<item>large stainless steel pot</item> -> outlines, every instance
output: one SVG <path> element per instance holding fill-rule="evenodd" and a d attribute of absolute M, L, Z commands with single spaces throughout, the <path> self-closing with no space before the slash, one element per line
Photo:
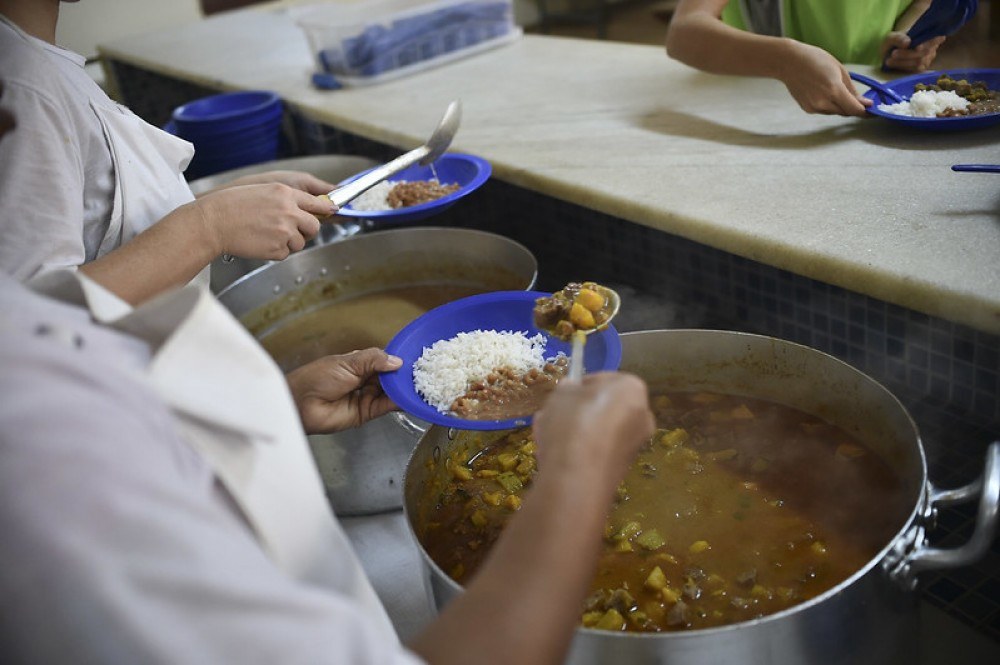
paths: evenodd
<path fill-rule="evenodd" d="M 567 662 L 574 664 L 619 663 L 680 663 L 686 665 L 859 665 L 911 664 L 915 662 L 916 574 L 923 570 L 965 565 L 984 555 L 996 533 L 1000 495 L 1000 442 L 990 446 L 982 479 L 952 492 L 935 489 L 928 479 L 925 456 L 917 428 L 903 405 L 881 385 L 843 362 L 813 349 L 768 337 L 733 332 L 698 330 L 665 330 L 623 334 L 623 369 L 641 375 L 654 388 L 719 390 L 778 401 L 820 416 L 855 433 L 898 471 L 910 510 L 899 518 L 899 531 L 867 565 L 829 592 L 786 611 L 754 621 L 714 629 L 660 634 L 628 634 L 578 628 Z M 404 487 L 404 507 L 409 527 L 419 543 L 428 488 L 440 482 L 438 462 L 457 446 L 482 447 L 503 434 L 488 436 L 433 427 L 421 438 L 407 466 Z M 942 550 L 928 545 L 925 529 L 933 520 L 938 506 L 981 498 L 975 535 L 959 549 Z M 462 590 L 421 549 L 436 608 L 440 608 Z"/>
<path fill-rule="evenodd" d="M 403 285 L 442 283 L 467 285 L 484 291 L 531 289 L 537 276 L 537 263 L 530 251 L 520 244 L 499 235 L 472 230 L 424 227 L 365 233 L 331 244 L 307 249 L 283 261 L 266 265 L 244 276 L 219 294 L 219 300 L 259 338 L 293 320 L 297 315 L 336 300 Z M 402 504 L 401 487 L 406 461 L 427 424 L 395 414 L 372 421 L 360 428 L 334 434 L 310 436 L 310 444 L 333 507 L 339 515 L 361 515 L 399 508 Z"/>

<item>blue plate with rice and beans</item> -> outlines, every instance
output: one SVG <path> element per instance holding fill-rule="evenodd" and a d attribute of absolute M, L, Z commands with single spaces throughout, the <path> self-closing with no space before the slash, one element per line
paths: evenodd
<path fill-rule="evenodd" d="M 400 370 L 380 374 L 381 385 L 388 396 L 406 413 L 434 424 L 466 430 L 496 430 L 523 427 L 531 422 L 531 414 L 514 418 L 492 419 L 470 419 L 457 416 L 447 407 L 453 397 L 463 394 L 473 373 L 480 372 L 473 380 L 481 381 L 499 365 L 522 368 L 539 368 L 539 362 L 547 368 L 536 372 L 541 375 L 555 367 L 562 367 L 571 352 L 571 345 L 548 335 L 535 326 L 533 315 L 535 299 L 553 294 L 534 291 L 501 291 L 467 297 L 435 308 L 404 327 L 386 346 L 387 352 L 403 359 Z M 617 330 L 610 325 L 605 329 L 588 336 L 585 348 L 584 368 L 587 373 L 616 370 L 621 362 L 622 348 Z M 429 399 L 439 405 L 443 411 L 432 405 Z"/>
<path fill-rule="evenodd" d="M 872 88 L 863 95 L 875 103 L 867 109 L 869 114 L 908 126 L 930 131 L 961 131 L 984 128 L 1000 124 L 1000 69 L 956 69 L 928 72 L 907 76 L 884 83 L 885 87 L 901 96 L 905 100 L 910 100 L 918 84 L 934 85 L 943 74 L 956 81 L 983 82 L 988 90 L 997 98 L 996 107 L 999 111 L 948 117 L 915 117 L 891 112 L 891 108 L 879 108 L 891 104 L 891 100 L 883 100 L 881 94 Z"/>
<path fill-rule="evenodd" d="M 476 156 L 458 153 L 446 153 L 428 166 L 414 165 L 395 174 L 389 179 L 371 188 L 337 212 L 339 216 L 365 219 L 392 224 L 414 222 L 443 211 L 484 184 L 491 175 L 491 165 L 485 160 Z M 434 200 L 403 207 L 393 208 L 388 200 L 394 187 L 401 183 L 424 183 L 435 180 L 441 187 L 458 188 Z M 369 169 L 339 183 L 343 186 L 373 169 Z"/>

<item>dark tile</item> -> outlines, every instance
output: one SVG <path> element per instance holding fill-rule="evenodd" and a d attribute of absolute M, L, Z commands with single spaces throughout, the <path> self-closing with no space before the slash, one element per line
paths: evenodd
<path fill-rule="evenodd" d="M 975 352 L 975 346 L 972 340 L 968 339 L 955 339 L 953 344 L 952 355 L 956 358 L 970 363 L 974 360 Z"/>
<path fill-rule="evenodd" d="M 997 610 L 997 601 L 994 599 L 989 599 L 978 593 L 973 592 L 964 595 L 954 603 L 954 608 L 964 615 L 976 625 L 983 623 Z"/>
<path fill-rule="evenodd" d="M 970 520 L 969 516 L 964 511 L 960 511 L 953 508 L 946 507 L 938 510 L 937 524 L 942 528 L 952 531 L 957 531 L 967 525 Z"/>
<path fill-rule="evenodd" d="M 974 355 L 976 364 L 985 368 L 993 368 L 994 371 L 1000 371 L 1000 339 L 994 336 L 988 336 L 993 338 L 990 341 L 977 345 Z"/>
<path fill-rule="evenodd" d="M 927 588 L 927 593 L 931 596 L 950 604 L 957 600 L 966 590 L 948 578 L 941 578 L 936 581 Z"/>

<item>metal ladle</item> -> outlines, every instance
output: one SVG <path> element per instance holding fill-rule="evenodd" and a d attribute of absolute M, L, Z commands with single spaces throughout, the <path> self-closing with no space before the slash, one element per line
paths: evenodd
<path fill-rule="evenodd" d="M 461 119 L 461 103 L 457 100 L 450 103 L 437 127 L 425 144 L 398 157 L 368 172 L 345 185 L 330 192 L 327 196 L 339 209 L 372 187 L 416 163 L 425 166 L 432 163 L 446 151 L 458 130 Z"/>
<path fill-rule="evenodd" d="M 621 302 L 620 296 L 615 290 L 599 285 L 600 290 L 607 300 L 608 308 L 608 317 L 600 326 L 585 330 L 576 330 L 573 334 L 570 360 L 566 380 L 573 382 L 578 382 L 582 379 L 584 360 L 584 347 L 587 336 L 599 330 L 603 330 L 617 314 L 620 308 Z"/>

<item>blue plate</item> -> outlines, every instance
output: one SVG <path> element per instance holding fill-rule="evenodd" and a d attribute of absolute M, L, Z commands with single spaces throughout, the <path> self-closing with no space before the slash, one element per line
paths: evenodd
<path fill-rule="evenodd" d="M 869 89 L 863 95 L 875 103 L 868 109 L 868 113 L 898 123 L 930 131 L 959 131 L 983 128 L 1000 123 L 1000 113 L 942 118 L 921 118 L 896 115 L 880 111 L 877 107 L 881 102 L 878 92 Z M 991 90 L 1000 90 L 1000 69 L 957 69 L 922 73 L 901 78 L 883 84 L 908 100 L 917 84 L 934 84 L 943 73 L 955 79 L 967 79 L 971 81 L 984 81 Z"/>
<path fill-rule="evenodd" d="M 482 185 L 490 177 L 492 169 L 488 161 L 476 156 L 458 153 L 446 153 L 433 163 L 433 167 L 415 165 L 392 176 L 389 182 L 430 180 L 436 176 L 443 185 L 458 184 L 460 189 L 436 200 L 414 206 L 382 211 L 364 211 L 352 209 L 349 203 L 336 214 L 346 217 L 368 219 L 376 222 L 399 223 L 416 221 L 441 212 Z M 371 168 L 340 183 L 342 185 L 352 181 L 371 170 Z"/>
<path fill-rule="evenodd" d="M 386 345 L 386 351 L 403 359 L 402 367 L 396 371 L 380 374 L 381 384 L 387 395 L 406 413 L 435 424 L 466 430 L 495 430 L 521 427 L 530 423 L 531 417 L 502 420 L 467 420 L 444 414 L 423 400 L 414 388 L 413 365 L 425 349 L 440 340 L 451 339 L 459 333 L 486 330 L 521 332 L 530 337 L 542 332 L 533 323 L 533 309 L 537 298 L 552 294 L 533 291 L 502 291 L 476 295 L 451 302 L 431 310 L 406 326 Z M 617 330 L 611 325 L 605 330 L 589 335 L 586 343 L 584 367 L 587 372 L 610 371 L 617 369 L 621 361 L 622 347 Z M 543 334 L 546 340 L 545 357 L 552 357 L 561 352 L 570 356 L 570 344 Z"/>

